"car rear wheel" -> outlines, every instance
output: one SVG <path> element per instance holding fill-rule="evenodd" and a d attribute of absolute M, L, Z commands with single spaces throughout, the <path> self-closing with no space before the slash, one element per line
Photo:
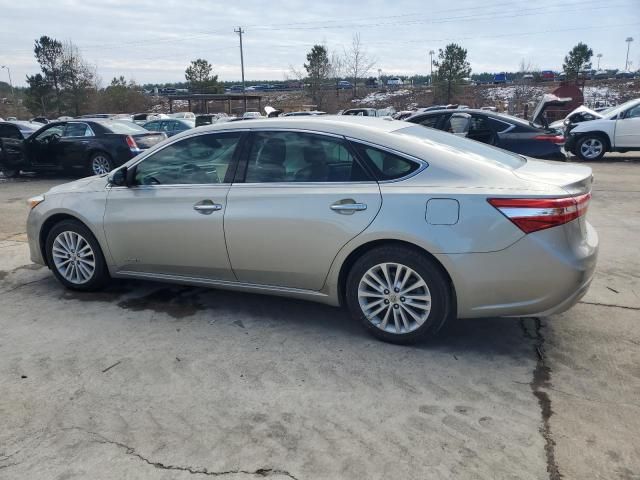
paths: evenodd
<path fill-rule="evenodd" d="M 606 142 L 600 135 L 588 135 L 579 139 L 576 145 L 576 155 L 582 160 L 592 161 L 601 159 L 604 155 L 606 151 Z"/>
<path fill-rule="evenodd" d="M 109 173 L 114 167 L 113 162 L 111 158 L 107 153 L 103 152 L 96 152 L 90 156 L 88 166 L 88 171 L 89 175 L 101 175 Z"/>
<path fill-rule="evenodd" d="M 347 304 L 352 316 L 361 322 L 370 333 L 385 341 L 402 344 L 414 343 L 434 335 L 444 324 L 451 314 L 452 295 L 448 280 L 437 264 L 419 251 L 399 246 L 389 246 L 373 249 L 365 254 L 355 262 L 347 278 L 346 293 Z"/>
<path fill-rule="evenodd" d="M 46 243 L 46 252 L 48 264 L 56 277 L 65 287 L 75 290 L 90 291 L 99 289 L 108 281 L 109 277 L 105 261 L 99 245 L 92 233 L 82 223 L 72 220 L 64 220 L 53 227 L 47 236 Z"/>

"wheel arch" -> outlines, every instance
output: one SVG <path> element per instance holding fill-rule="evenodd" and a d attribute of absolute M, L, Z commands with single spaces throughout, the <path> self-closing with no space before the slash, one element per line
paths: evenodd
<path fill-rule="evenodd" d="M 95 236 L 95 234 L 89 225 L 76 216 L 66 213 L 56 213 L 47 218 L 43 223 L 40 229 L 38 237 L 38 246 L 45 264 L 49 267 L 46 251 L 46 243 L 47 237 L 54 226 L 63 221 L 70 220 L 80 223 L 86 228 Z M 100 244 L 99 240 L 97 244 Z"/>
<path fill-rule="evenodd" d="M 376 248 L 384 246 L 399 246 L 414 250 L 427 257 L 440 269 L 444 276 L 448 281 L 452 297 L 452 308 L 455 316 L 457 309 L 457 295 L 455 286 L 451 276 L 445 267 L 435 256 L 425 249 L 413 243 L 404 240 L 386 239 L 376 239 L 360 245 L 351 252 L 349 254 L 342 263 L 338 276 L 338 299 L 341 305 L 345 305 L 346 285 L 348 274 L 359 257 Z"/>

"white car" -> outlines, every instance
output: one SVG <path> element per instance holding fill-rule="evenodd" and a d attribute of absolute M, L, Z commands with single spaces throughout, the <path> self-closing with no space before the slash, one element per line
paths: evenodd
<path fill-rule="evenodd" d="M 603 117 L 603 114 L 595 111 L 583 105 L 582 105 L 572 111 L 563 119 L 557 121 L 550 124 L 549 127 L 555 129 L 564 129 L 566 126 L 573 125 L 583 122 L 601 118 Z"/>
<path fill-rule="evenodd" d="M 392 77 L 387 80 L 387 86 L 399 86 L 403 85 L 403 82 L 401 78 L 397 77 Z"/>
<path fill-rule="evenodd" d="M 565 149 L 571 152 L 583 160 L 598 160 L 608 151 L 622 152 L 633 151 L 640 151 L 640 98 L 625 103 L 606 112 L 602 118 L 580 123 L 567 131 Z"/>

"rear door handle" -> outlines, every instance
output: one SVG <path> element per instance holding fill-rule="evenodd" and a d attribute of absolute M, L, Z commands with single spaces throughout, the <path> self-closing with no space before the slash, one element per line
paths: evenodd
<path fill-rule="evenodd" d="M 218 211 L 222 209 L 222 205 L 214 203 L 199 203 L 195 205 L 194 204 L 193 209 L 199 213 L 206 215 L 208 215 L 214 212 L 214 211 Z"/>

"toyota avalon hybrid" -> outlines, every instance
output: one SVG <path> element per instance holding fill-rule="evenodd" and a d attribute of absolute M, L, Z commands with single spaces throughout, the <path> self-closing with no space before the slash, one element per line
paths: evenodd
<path fill-rule="evenodd" d="M 374 335 L 389 342 L 408 343 L 432 336 L 451 318 L 546 315 L 569 309 L 586 292 L 595 271 L 598 243 L 596 232 L 586 219 L 592 181 L 590 167 L 534 160 L 447 133 L 395 120 L 344 116 L 281 118 L 218 124 L 187 131 L 154 146 L 110 173 L 63 184 L 29 200 L 28 234 L 32 261 L 48 266 L 66 288 L 85 291 L 99 289 L 111 278 L 146 279 L 300 298 L 344 307 Z"/>

